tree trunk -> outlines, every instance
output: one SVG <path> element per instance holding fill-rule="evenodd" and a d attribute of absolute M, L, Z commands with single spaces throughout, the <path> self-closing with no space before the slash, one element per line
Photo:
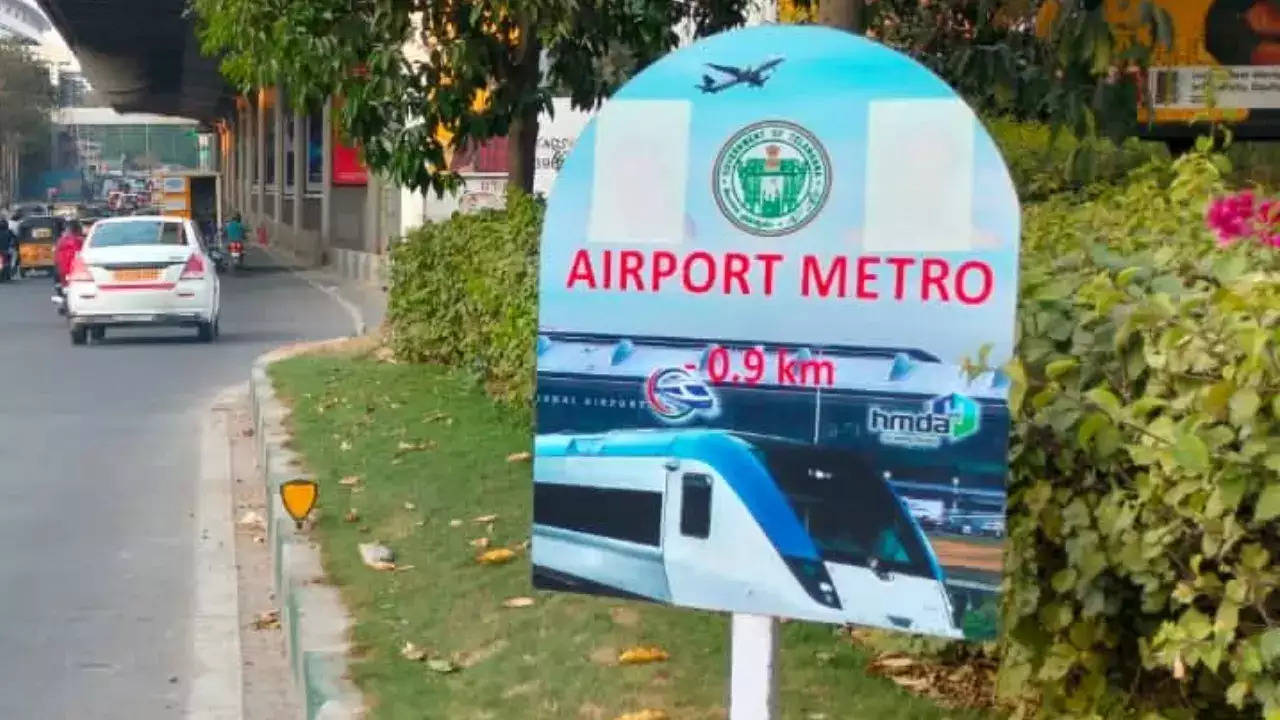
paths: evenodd
<path fill-rule="evenodd" d="M 534 33 L 525 33 L 526 40 L 521 46 L 512 81 L 518 89 L 518 97 L 526 99 L 526 104 L 513 115 L 508 136 L 507 156 L 508 160 L 508 187 L 517 188 L 526 193 L 532 193 L 539 122 L 539 104 L 527 100 L 536 96 L 541 79 L 539 63 L 541 54 L 541 42 Z"/>
<path fill-rule="evenodd" d="M 866 27 L 866 0 L 818 0 L 818 24 L 845 30 L 860 34 L 864 34 Z"/>

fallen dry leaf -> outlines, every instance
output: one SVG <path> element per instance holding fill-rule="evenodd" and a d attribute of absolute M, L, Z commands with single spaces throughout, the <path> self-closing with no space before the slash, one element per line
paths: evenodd
<path fill-rule="evenodd" d="M 926 678 L 912 678 L 896 676 L 891 676 L 892 680 L 899 685 L 910 690 L 918 690 L 929 686 L 931 681 Z"/>
<path fill-rule="evenodd" d="M 498 565 L 507 563 L 516 557 L 516 553 L 510 549 L 504 548 L 496 548 L 498 549 L 489 550 L 477 556 L 476 561 L 483 565 Z"/>
<path fill-rule="evenodd" d="M 431 423 L 443 420 L 447 421 L 452 420 L 448 414 L 441 411 L 436 411 L 424 416 L 423 421 L 425 423 Z"/>
<path fill-rule="evenodd" d="M 347 511 L 343 518 L 345 522 L 350 523 L 354 523 L 359 521 L 360 517 L 359 513 L 357 509 L 352 508 Z"/>
<path fill-rule="evenodd" d="M 426 656 L 426 651 L 413 643 L 406 641 L 404 645 L 400 650 L 401 656 L 408 660 L 416 662 L 423 660 Z"/>
<path fill-rule="evenodd" d="M 459 527 L 463 525 L 463 521 L 459 519 L 451 519 L 449 523 L 449 527 Z"/>
<path fill-rule="evenodd" d="M 626 713 L 618 716 L 614 720 L 669 720 L 670 717 L 668 713 L 659 709 L 643 709 L 638 711 Z"/>
<path fill-rule="evenodd" d="M 241 517 L 237 524 L 242 527 L 255 528 L 265 528 L 265 521 L 260 513 L 251 510 L 245 512 Z"/>
<path fill-rule="evenodd" d="M 494 522 L 498 517 L 496 514 L 490 514 L 478 516 L 472 519 L 472 522 L 481 524 Z"/>
<path fill-rule="evenodd" d="M 435 447 L 434 441 L 424 441 L 413 443 L 405 441 L 399 441 L 397 448 L 397 452 L 402 453 L 422 451 L 432 449 Z"/>
<path fill-rule="evenodd" d="M 490 543 L 490 539 L 487 537 L 478 537 L 469 541 L 469 544 L 473 547 L 480 549 L 484 549 L 488 547 Z"/>
<path fill-rule="evenodd" d="M 442 658 L 432 658 L 427 661 L 427 665 L 428 669 L 434 672 L 444 674 L 456 672 L 458 670 L 458 666 L 450 660 Z"/>
<path fill-rule="evenodd" d="M 905 656 L 883 656 L 872 661 L 871 665 L 888 670 L 898 669 L 913 666 L 918 664 L 917 660 L 913 658 Z"/>
<path fill-rule="evenodd" d="M 265 543 L 265 537 L 260 535 L 253 537 L 253 543 L 261 544 Z"/>
<path fill-rule="evenodd" d="M 395 565 L 394 570 L 398 572 L 403 572 L 413 570 L 417 566 L 411 565 Z"/>
<path fill-rule="evenodd" d="M 252 623 L 252 627 L 256 630 L 263 630 L 276 629 L 280 628 L 280 615 L 279 610 L 272 610 L 259 614 Z"/>
<path fill-rule="evenodd" d="M 342 486 L 354 486 L 359 484 L 361 479 L 358 475 L 352 475 L 350 476 L 346 476 L 339 480 L 338 484 Z"/>
<path fill-rule="evenodd" d="M 628 665 L 635 664 L 643 664 L 666 661 L 670 655 L 664 650 L 655 646 L 641 646 L 631 648 L 624 651 L 618 656 L 619 663 Z"/>
<path fill-rule="evenodd" d="M 348 451 L 352 449 L 352 444 L 347 440 L 343 440 L 340 442 L 339 449 L 342 451 Z"/>
<path fill-rule="evenodd" d="M 405 510 L 411 511 L 416 509 L 416 505 L 412 502 L 408 502 L 406 501 L 403 505 Z"/>
<path fill-rule="evenodd" d="M 528 451 L 523 451 L 510 454 L 506 457 L 506 461 L 510 463 L 527 461 L 532 458 L 532 454 Z"/>
<path fill-rule="evenodd" d="M 534 598 L 525 596 L 509 598 L 502 603 L 505 608 L 524 608 L 532 606 L 535 602 Z"/>

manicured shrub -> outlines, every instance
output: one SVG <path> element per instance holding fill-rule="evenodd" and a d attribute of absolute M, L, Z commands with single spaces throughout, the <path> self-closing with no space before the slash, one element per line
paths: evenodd
<path fill-rule="evenodd" d="M 527 196 L 514 195 L 505 210 L 458 215 L 446 222 L 429 224 L 413 231 L 392 250 L 391 290 L 388 307 L 389 341 L 398 358 L 406 361 L 439 363 L 473 370 L 497 399 L 516 404 L 527 404 L 532 394 L 533 339 L 536 333 L 536 259 L 542 215 L 541 203 Z"/>
<path fill-rule="evenodd" d="M 1168 155 L 1163 144 L 1131 139 L 1119 145 L 1102 138 L 1082 140 L 1064 131 L 1056 134 L 1048 125 L 992 117 L 983 122 L 1002 152 L 1023 202 L 1038 200 L 1065 191 L 1082 189 L 1092 184 L 1120 180 L 1132 170 L 1154 160 L 1167 159 Z"/>
<path fill-rule="evenodd" d="M 1130 182 L 1088 198 L 1062 197 L 1026 209 L 1017 358 L 1011 407 L 1016 416 L 1011 452 L 1010 524 L 1001 689 L 1047 717 L 1110 718 L 1280 718 L 1280 576 L 1272 562 L 1280 551 L 1280 356 L 1280 255 L 1261 243 L 1239 243 L 1219 250 L 1204 222 L 1206 201 L 1221 191 L 1225 159 L 1200 152 L 1136 172 Z"/>

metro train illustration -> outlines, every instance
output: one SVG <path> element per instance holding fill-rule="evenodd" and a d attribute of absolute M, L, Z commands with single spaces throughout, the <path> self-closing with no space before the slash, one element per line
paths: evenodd
<path fill-rule="evenodd" d="M 874 625 L 961 638 L 939 563 L 920 527 L 873 465 L 852 453 L 786 440 L 717 429 L 614 431 L 598 435 L 539 434 L 535 443 L 533 557 L 536 586 L 617 595 L 712 609 L 789 615 L 817 621 Z"/>
<path fill-rule="evenodd" d="M 620 336 L 542 331 L 537 348 L 534 563 L 539 586 L 636 597 L 712 609 L 777 613 L 785 607 L 793 617 L 839 623 L 852 622 L 960 637 L 966 613 L 994 597 L 1000 577 L 988 570 L 942 563 L 903 497 L 941 505 L 944 520 L 963 511 L 1003 514 L 1008 436 L 1007 378 L 992 371 L 972 377 L 927 352 L 911 348 L 774 345 L 721 339 Z M 730 377 L 745 375 L 747 353 L 759 358 L 795 357 L 824 364 L 823 383 L 781 384 L 767 371 L 755 382 L 711 382 L 728 361 Z"/>

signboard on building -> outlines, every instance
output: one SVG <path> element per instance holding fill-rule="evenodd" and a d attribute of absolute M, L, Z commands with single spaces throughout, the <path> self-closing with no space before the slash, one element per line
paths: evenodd
<path fill-rule="evenodd" d="M 335 132 L 332 151 L 332 184 L 338 186 L 362 186 L 367 184 L 368 180 L 367 169 L 363 162 L 358 148 L 344 143 Z"/>
<path fill-rule="evenodd" d="M 937 77 L 911 59 L 865 39 L 826 28 L 766 25 L 715 36 L 668 55 L 635 77 L 588 123 L 562 166 L 547 209 L 541 248 L 532 560 L 537 587 L 640 598 L 698 608 L 885 627 L 952 637 L 986 638 L 994 635 L 1004 524 L 976 518 L 1003 518 L 1008 427 L 1007 378 L 992 370 L 970 378 L 960 364 L 985 352 L 997 368 L 1012 354 L 1020 215 L 1014 187 L 998 150 L 970 108 Z"/>

